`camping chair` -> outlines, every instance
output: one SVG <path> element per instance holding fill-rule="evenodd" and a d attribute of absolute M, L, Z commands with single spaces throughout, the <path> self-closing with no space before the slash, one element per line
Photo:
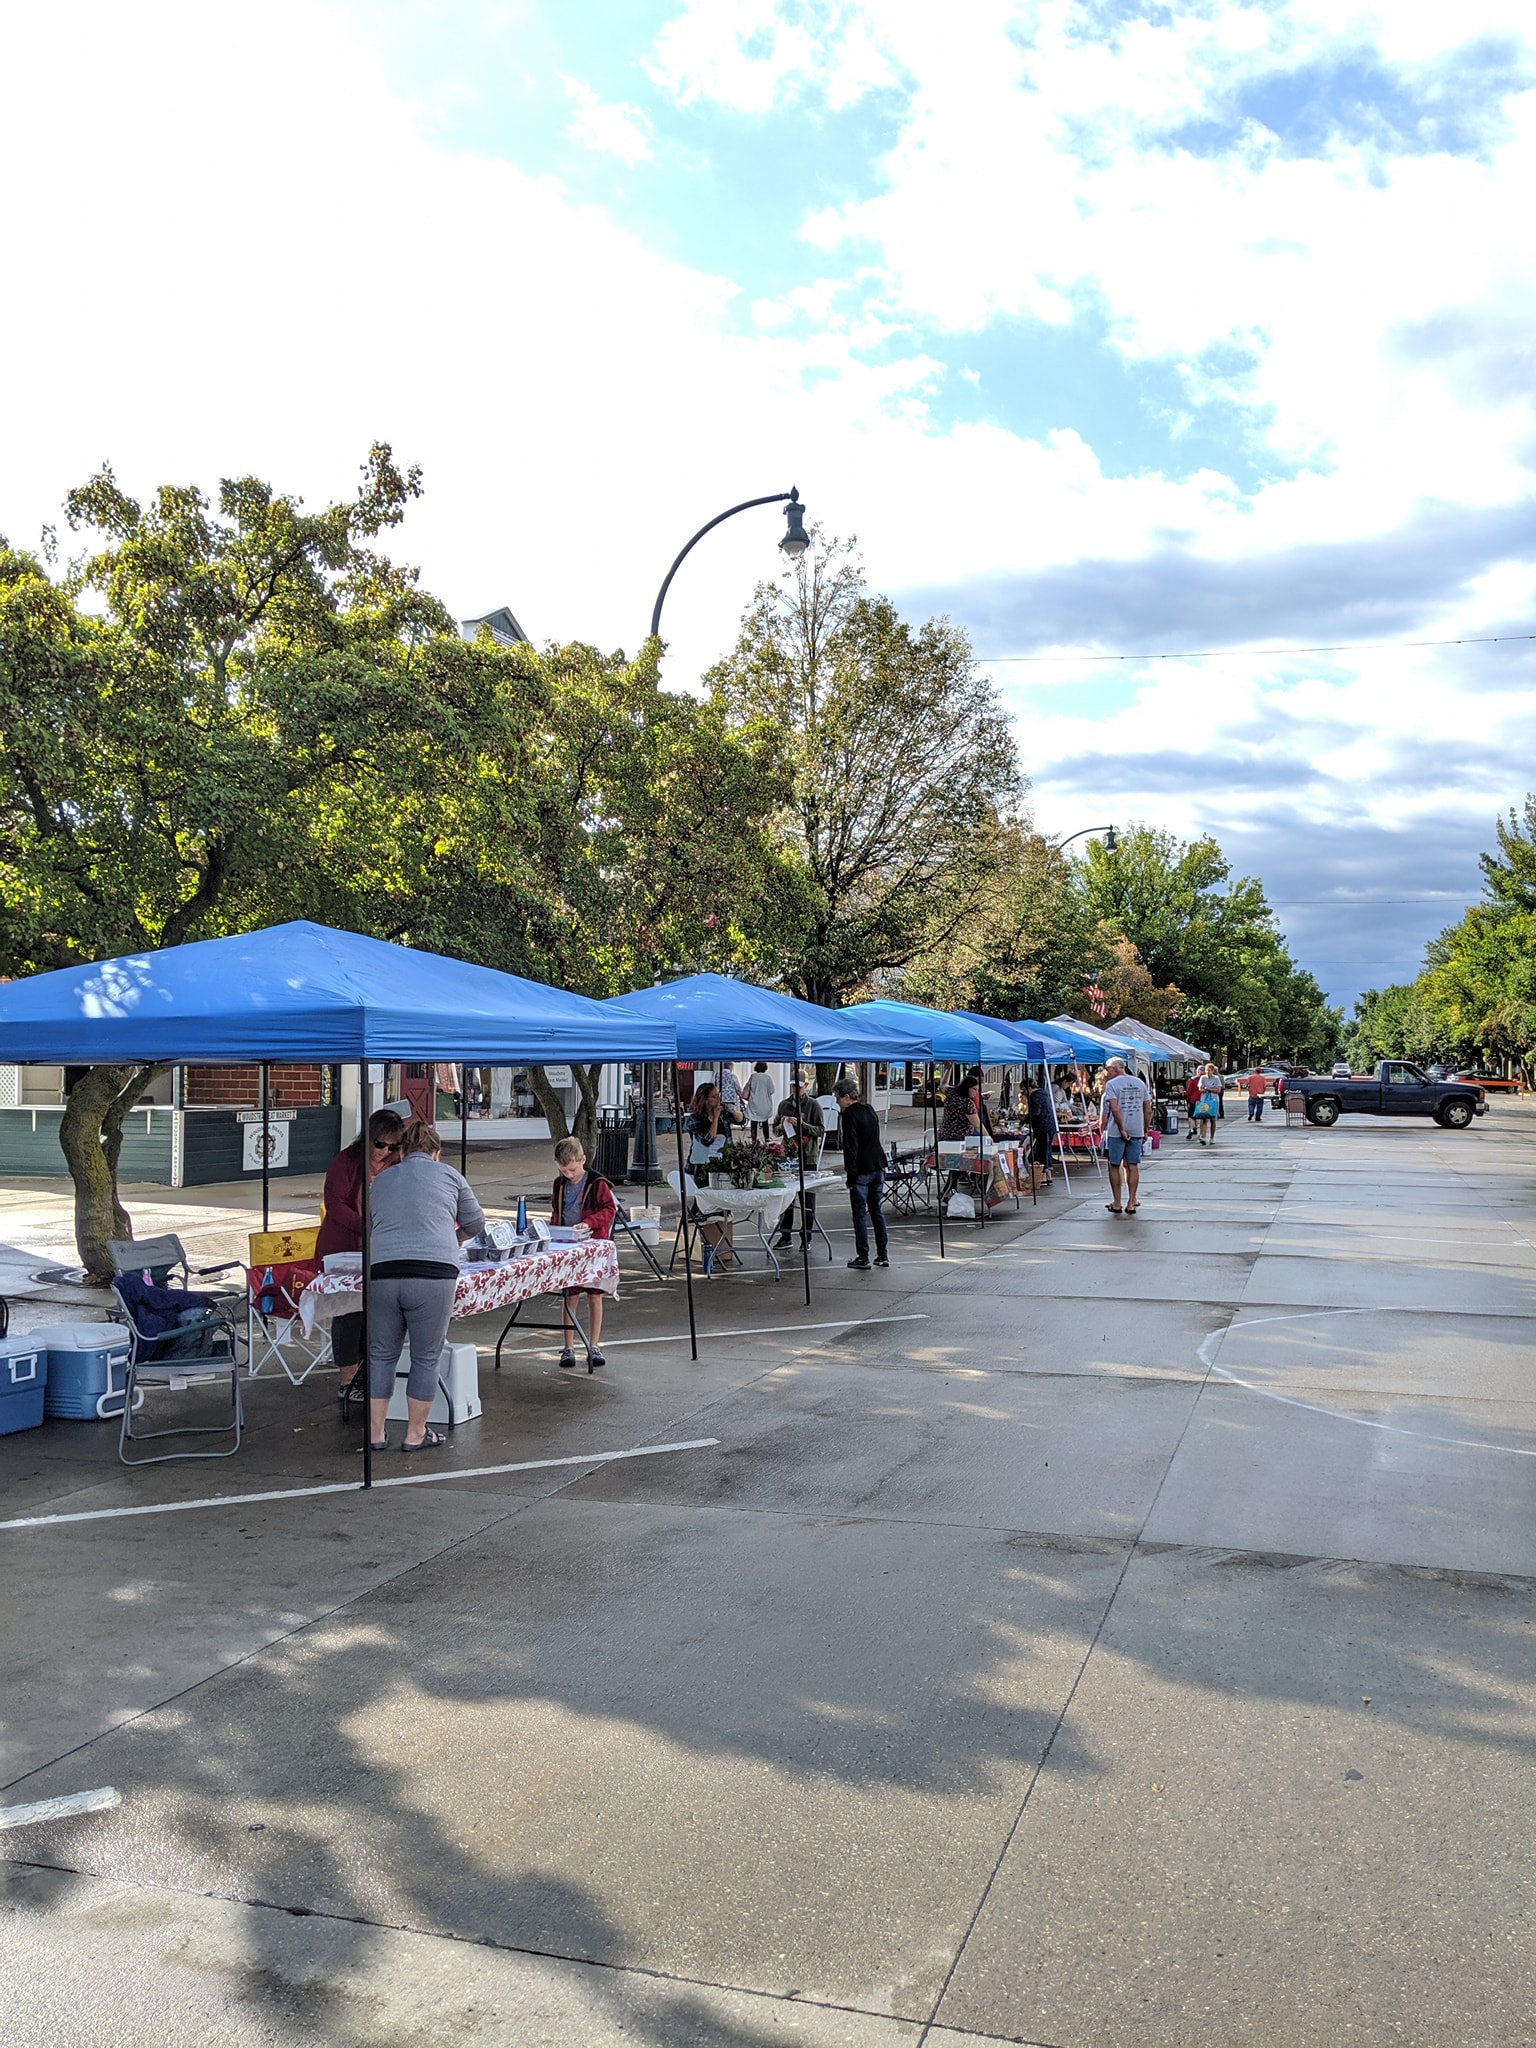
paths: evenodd
<path fill-rule="evenodd" d="M 198 1312 L 188 1312 L 186 1320 L 158 1333 L 143 1329 L 122 1285 L 133 1273 L 148 1272 L 156 1286 L 186 1285 L 187 1259 L 178 1237 L 172 1236 L 136 1241 L 108 1241 L 114 1267 L 113 1289 L 118 1305 L 111 1318 L 124 1324 L 129 1334 L 129 1355 L 125 1376 L 119 1458 L 126 1465 L 232 1456 L 239 1448 L 243 1425 L 243 1407 L 239 1383 L 238 1328 L 233 1297 Z M 134 1432 L 133 1415 L 149 1388 L 181 1392 L 193 1385 L 208 1385 L 226 1377 L 230 1385 L 231 1409 L 229 1423 Z M 128 1445 L 172 1437 L 228 1434 L 234 1438 L 228 1449 L 174 1451 L 143 1457 L 129 1457 Z"/>
<path fill-rule="evenodd" d="M 660 1280 L 667 1277 L 652 1247 L 646 1240 L 633 1220 L 625 1203 L 615 1194 L 616 1212 L 612 1235 L 616 1241 L 622 1236 L 634 1245 L 655 1277 Z"/>
<path fill-rule="evenodd" d="M 922 1146 L 903 1158 L 898 1147 L 892 1144 L 885 1175 L 884 1202 L 893 1216 L 911 1218 L 921 1213 L 930 1213 L 933 1206 L 933 1195 L 927 1163 Z"/>
<path fill-rule="evenodd" d="M 722 1212 L 705 1213 L 699 1208 L 697 1183 L 691 1175 L 683 1174 L 680 1187 L 676 1171 L 668 1171 L 666 1181 L 686 1207 L 686 1218 L 692 1244 L 700 1248 L 702 1269 L 706 1278 L 728 1261 L 739 1266 L 741 1262 L 734 1247 L 724 1233 L 732 1219 Z M 684 1218 L 681 1212 L 667 1271 L 670 1276 L 684 1241 Z M 713 1238 L 704 1234 L 709 1230 L 719 1231 L 719 1235 Z"/>
<path fill-rule="evenodd" d="M 255 1378 L 268 1362 L 278 1363 L 292 1385 L 298 1385 L 331 1358 L 331 1333 L 328 1326 L 317 1323 L 309 1335 L 304 1332 L 298 1297 L 307 1281 L 308 1266 L 303 1278 L 289 1270 L 273 1280 L 273 1307 L 264 1314 L 259 1304 L 267 1289 L 258 1281 L 256 1268 L 249 1269 L 246 1330 L 249 1376 Z M 293 1350 L 302 1369 L 296 1372 L 288 1350 Z"/>

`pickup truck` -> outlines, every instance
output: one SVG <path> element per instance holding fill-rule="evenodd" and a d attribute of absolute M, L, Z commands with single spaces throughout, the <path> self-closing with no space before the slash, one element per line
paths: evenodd
<path fill-rule="evenodd" d="M 1448 1129 L 1465 1129 L 1488 1108 L 1482 1087 L 1464 1081 L 1434 1082 L 1411 1062 L 1382 1061 L 1372 1076 L 1290 1078 L 1285 1085 L 1286 1099 L 1301 1096 L 1308 1120 L 1317 1126 L 1330 1127 L 1344 1114 L 1429 1116 Z"/>

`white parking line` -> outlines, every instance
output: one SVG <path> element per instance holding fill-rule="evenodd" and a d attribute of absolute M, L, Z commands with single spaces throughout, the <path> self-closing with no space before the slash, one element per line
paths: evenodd
<path fill-rule="evenodd" d="M 85 1813 L 113 1808 L 120 1804 L 120 1794 L 115 1787 L 108 1786 L 74 1794 L 55 1797 L 28 1804 L 0 1809 L 0 1830 L 41 1823 Z"/>
<path fill-rule="evenodd" d="M 356 1480 L 310 1487 L 210 1497 L 199 1499 L 31 1517 L 0 1522 L 0 1531 L 29 1529 L 65 1524 L 156 1515 L 220 1507 L 243 1507 L 272 1501 L 360 1492 L 360 1483 Z M 375 1480 L 373 1490 L 411 1486 L 572 1466 L 587 1466 L 717 1446 L 719 1439 L 702 1439 L 614 1451 L 445 1471 L 423 1472 Z"/>
<path fill-rule="evenodd" d="M 885 1316 L 870 1316 L 788 1325 L 760 1326 L 731 1330 L 699 1330 L 700 1341 L 768 1334 L 861 1327 L 867 1324 L 891 1324 L 930 1319 L 924 1312 Z M 603 1346 L 604 1352 L 627 1346 L 687 1342 L 687 1333 L 612 1340 Z M 541 1350 L 554 1350 L 553 1342 L 514 1348 L 509 1346 L 504 1356 L 532 1355 Z"/>

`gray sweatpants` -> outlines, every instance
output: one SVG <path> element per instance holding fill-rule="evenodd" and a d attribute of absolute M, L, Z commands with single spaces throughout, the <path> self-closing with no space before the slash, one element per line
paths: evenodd
<path fill-rule="evenodd" d="M 411 1361 L 407 1386 L 408 1399 L 431 1400 L 436 1393 L 438 1369 L 451 1315 L 456 1283 L 452 1278 L 385 1278 L 374 1278 L 370 1284 L 369 1321 L 370 1397 L 383 1400 L 394 1393 L 396 1368 L 408 1333 Z"/>

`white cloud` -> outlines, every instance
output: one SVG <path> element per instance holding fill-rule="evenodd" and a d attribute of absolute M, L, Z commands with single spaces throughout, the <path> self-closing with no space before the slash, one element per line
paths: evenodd
<path fill-rule="evenodd" d="M 596 153 L 613 155 L 629 166 L 651 159 L 653 152 L 649 121 L 641 110 L 626 103 L 604 103 L 587 83 L 564 76 L 561 81 L 576 110 L 565 132 L 572 139 Z"/>

